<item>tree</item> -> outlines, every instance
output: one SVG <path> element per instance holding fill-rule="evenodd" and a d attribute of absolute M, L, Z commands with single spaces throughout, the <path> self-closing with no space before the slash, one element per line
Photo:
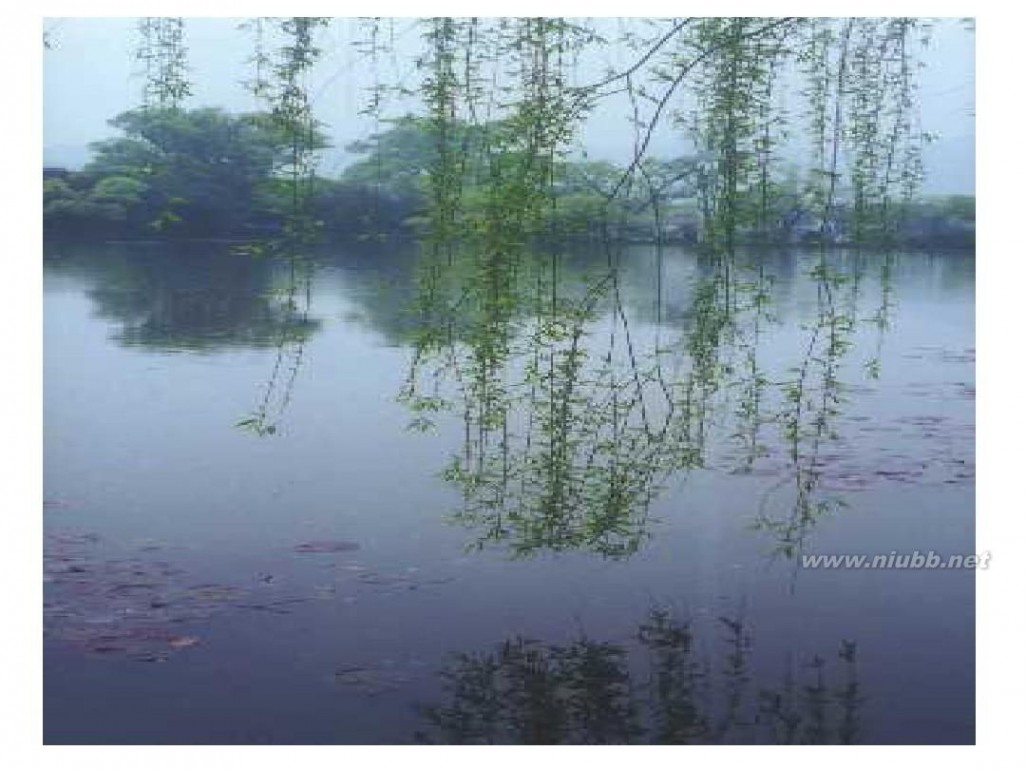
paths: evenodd
<path fill-rule="evenodd" d="M 44 222 L 50 231 L 72 231 L 76 232 L 91 231 L 102 233 L 121 228 L 127 220 L 129 207 L 139 199 L 133 193 L 137 181 L 123 177 L 111 177 L 107 185 L 91 187 L 91 178 L 80 174 L 60 179 L 45 180 L 43 185 L 44 197 L 43 206 Z"/>
<path fill-rule="evenodd" d="M 206 234 L 238 230 L 248 221 L 274 215 L 296 223 L 311 221 L 308 203 L 325 213 L 351 199 L 373 204 L 355 219 L 374 227 L 404 221 L 419 208 L 436 241 L 480 234 L 515 244 L 551 226 L 555 197 L 580 194 L 568 207 L 576 221 L 601 211 L 614 220 L 696 194 L 705 242 L 715 250 L 731 250 L 737 238 L 764 237 L 787 209 L 809 211 L 826 227 L 846 212 L 855 238 L 892 235 L 899 202 L 911 199 L 922 174 L 922 133 L 915 119 L 917 44 L 929 36 L 930 22 L 911 18 L 677 18 L 639 23 L 610 41 L 611 30 L 603 22 L 560 18 L 430 18 L 421 21 L 423 47 L 413 62 L 419 82 L 376 83 L 370 112 L 390 128 L 348 149 L 364 156 L 345 171 L 339 188 L 316 180 L 313 151 L 322 145 L 303 78 L 321 54 L 315 33 L 328 19 L 295 17 L 245 24 L 255 34 L 253 93 L 264 101 L 267 115 L 233 118 L 215 109 L 183 111 L 179 103 L 188 93 L 181 19 L 144 19 L 139 57 L 147 63 L 146 107 L 114 120 L 127 136 L 100 144 L 94 172 L 139 178 L 147 187 L 131 212 L 155 228 Z M 633 155 L 624 170 L 597 169 L 600 183 L 578 191 L 566 170 L 582 122 L 611 94 L 626 94 L 632 107 Z M 576 63 L 613 41 L 625 52 L 627 64 L 583 85 Z M 799 201 L 782 200 L 779 177 L 789 137 L 801 134 L 807 145 L 798 173 Z M 677 125 L 694 156 L 659 162 L 650 157 L 649 145 L 657 126 Z M 381 111 L 390 90 L 403 99 L 419 94 L 422 112 L 391 119 Z M 367 49 L 373 57 L 385 49 L 376 19 L 369 19 Z"/>
<path fill-rule="evenodd" d="M 274 217 L 282 210 L 280 176 L 289 161 L 290 139 L 271 118 L 260 113 L 234 116 L 214 107 L 188 111 L 153 108 L 122 113 L 111 122 L 126 135 L 94 144 L 96 156 L 84 171 L 100 179 L 97 191 L 101 198 L 115 197 L 130 210 L 132 224 L 138 227 L 206 235 L 237 233 L 256 220 Z M 323 136 L 317 135 L 318 146 L 324 146 Z"/>
<path fill-rule="evenodd" d="M 389 129 L 374 134 L 367 139 L 352 143 L 345 148 L 348 153 L 364 156 L 347 167 L 340 180 L 345 184 L 379 189 L 396 196 L 408 198 L 421 196 L 426 190 L 426 177 L 435 161 L 437 147 L 429 122 L 423 119 L 407 116 L 392 122 Z"/>

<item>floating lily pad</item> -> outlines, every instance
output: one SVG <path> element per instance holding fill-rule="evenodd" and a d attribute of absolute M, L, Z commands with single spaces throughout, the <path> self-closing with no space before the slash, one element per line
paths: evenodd
<path fill-rule="evenodd" d="M 272 601 L 237 604 L 236 607 L 243 609 L 271 612 L 277 614 L 288 614 L 292 611 L 286 607 L 299 603 L 303 603 L 309 600 L 305 597 L 293 597 L 291 598 L 285 598 Z"/>
<path fill-rule="evenodd" d="M 188 587 L 188 593 L 189 597 L 197 600 L 208 602 L 226 602 L 240 598 L 243 594 L 242 589 L 233 586 L 216 584 L 201 584 Z"/>
<path fill-rule="evenodd" d="M 336 553 L 354 551 L 360 549 L 360 544 L 351 541 L 339 540 L 308 541 L 295 546 L 293 550 L 299 553 Z"/>
<path fill-rule="evenodd" d="M 333 678 L 334 683 L 338 686 L 356 691 L 364 695 L 372 696 L 395 690 L 412 681 L 411 677 L 390 667 L 369 667 L 354 665 L 340 667 L 336 670 Z"/>
<path fill-rule="evenodd" d="M 287 612 L 281 606 L 298 600 L 281 599 L 261 589 L 261 604 L 246 604 L 255 597 L 254 591 L 223 584 L 186 582 L 187 575 L 167 562 L 133 558 L 100 558 L 96 548 L 97 536 L 66 533 L 51 533 L 46 537 L 44 553 L 44 632 L 48 638 L 67 642 L 88 653 L 122 657 L 143 662 L 163 662 L 171 654 L 200 643 L 194 626 L 226 611 L 241 609 L 270 609 L 277 612 Z"/>

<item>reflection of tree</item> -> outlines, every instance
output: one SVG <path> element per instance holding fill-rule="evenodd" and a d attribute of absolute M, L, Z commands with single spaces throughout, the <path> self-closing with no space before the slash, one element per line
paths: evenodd
<path fill-rule="evenodd" d="M 319 321 L 303 317 L 275 299 L 275 268 L 272 263 L 242 257 L 232 258 L 217 252 L 217 246 L 177 245 L 171 248 L 130 247 L 95 259 L 54 261 L 49 270 L 82 271 L 95 287 L 87 291 L 98 316 L 117 322 L 119 328 L 112 337 L 121 344 L 173 351 L 213 352 L 233 347 L 265 348 L 275 345 L 283 328 L 293 337 L 307 338 L 319 329 Z"/>
<path fill-rule="evenodd" d="M 822 516 L 845 506 L 843 498 L 821 494 L 820 485 L 826 462 L 823 457 L 825 447 L 839 439 L 837 422 L 846 398 L 845 385 L 839 377 L 845 357 L 854 345 L 853 336 L 856 330 L 863 268 L 858 259 L 846 271 L 822 254 L 809 274 L 816 286 L 816 316 L 806 328 L 807 339 L 799 364 L 791 369 L 793 376 L 781 383 L 784 400 L 780 410 L 771 418 L 780 425 L 791 472 L 764 495 L 755 525 L 773 534 L 778 553 L 788 557 L 799 557 L 808 535 Z M 866 376 L 879 377 L 879 351 L 891 311 L 891 258 L 884 255 L 879 263 L 880 305 L 867 321 L 877 332 L 876 356 L 864 365 Z M 783 514 L 770 512 L 769 500 L 777 489 L 791 487 L 793 495 Z"/>
<path fill-rule="evenodd" d="M 645 532 L 648 504 L 665 474 L 694 456 L 680 427 L 667 417 L 657 426 L 646 393 L 654 375 L 642 369 L 634 353 L 614 269 L 576 289 L 562 291 L 559 255 L 538 256 L 525 252 L 499 263 L 471 252 L 445 258 L 458 267 L 457 288 L 441 287 L 441 280 L 455 280 L 440 264 L 431 264 L 433 282 L 425 294 L 424 326 L 405 399 L 417 415 L 413 424 L 427 428 L 429 413 L 454 406 L 464 415 L 464 445 L 444 473 L 464 491 L 465 506 L 455 518 L 478 531 L 482 540 L 505 541 L 515 553 L 582 548 L 610 556 L 624 556 L 636 550 Z M 599 334 L 604 317 L 610 326 Z"/>
<path fill-rule="evenodd" d="M 318 281 L 322 285 L 332 276 L 340 276 L 339 288 L 347 302 L 353 303 L 353 311 L 346 315 L 347 322 L 353 322 L 381 336 L 384 344 L 395 347 L 405 345 L 417 334 L 417 315 L 414 311 L 418 288 L 415 282 L 416 244 L 402 242 L 382 244 L 370 241 L 356 245 L 346 245 L 343 258 L 336 250 L 319 249 L 317 259 L 318 266 L 323 263 L 330 269 L 319 274 Z"/>
<path fill-rule="evenodd" d="M 602 270 L 584 274 L 571 271 L 562 252 L 543 254 L 524 248 L 499 260 L 469 248 L 451 250 L 438 260 L 426 256 L 413 368 L 402 398 L 414 412 L 413 428 L 429 429 L 436 413 L 451 410 L 463 416 L 463 445 L 443 474 L 461 489 L 465 503 L 454 519 L 476 532 L 476 543 L 499 542 L 518 556 L 542 550 L 580 549 L 618 558 L 637 551 L 649 528 L 649 506 L 671 476 L 698 467 L 715 466 L 724 452 L 741 455 L 733 470 L 747 473 L 765 462 L 779 469 L 783 479 L 769 490 L 756 522 L 775 538 L 780 552 L 792 557 L 817 518 L 839 501 L 817 497 L 821 448 L 836 438 L 836 421 L 844 401 L 841 371 L 857 322 L 861 266 L 822 255 L 806 279 L 816 289 L 816 313 L 792 362 L 762 360 L 762 339 L 776 324 L 772 268 L 761 260 L 727 252 L 697 258 L 697 272 L 687 294 L 674 299 L 682 308 L 673 326 L 657 322 L 655 340 L 633 330 L 624 301 L 619 256 L 611 252 Z M 794 509 L 783 515 L 767 502 L 786 488 L 794 488 Z M 880 331 L 889 300 L 885 289 L 882 309 L 870 320 Z"/>
<path fill-rule="evenodd" d="M 739 243 L 767 241 L 776 220 L 800 203 L 818 215 L 820 240 L 834 240 L 841 195 L 851 194 L 861 222 L 873 219 L 879 235 L 888 234 L 894 196 L 912 194 L 919 176 L 910 42 L 918 24 L 912 19 L 707 18 L 674 20 L 656 36 L 635 38 L 635 64 L 591 86 L 572 88 L 575 55 L 599 41 L 590 28 L 562 19 L 501 19 L 493 26 L 476 19 L 429 19 L 420 85 L 435 143 L 427 180 L 427 259 L 413 369 L 403 397 L 415 413 L 414 427 L 429 428 L 431 413 L 451 408 L 464 416 L 463 445 L 444 473 L 463 493 L 464 507 L 455 517 L 476 531 L 478 543 L 501 542 L 516 554 L 575 548 L 622 557 L 637 551 L 648 530 L 648 506 L 670 476 L 706 464 L 724 444 L 739 443 L 747 471 L 774 453 L 795 477 L 796 514 L 781 522 L 765 509 L 759 522 L 785 544 L 781 550 L 791 555 L 817 515 L 815 458 L 840 407 L 840 364 L 855 320 L 834 295 L 839 278 L 825 268 L 811 275 L 821 296 L 817 318 L 791 372 L 771 374 L 760 358 L 760 340 L 771 317 L 769 276 L 760 256 L 750 265 L 736 255 Z M 663 187 L 645 153 L 657 125 L 670 116 L 687 129 L 699 153 L 686 171 L 702 211 L 701 268 L 676 339 L 641 342 L 624 309 L 620 257 L 611 243 L 620 204 L 639 190 Z M 606 271 L 573 285 L 551 216 L 567 183 L 560 172 L 579 122 L 614 82 L 629 97 L 635 130 L 633 159 L 614 184 L 600 185 L 606 206 L 586 215 L 603 235 Z M 801 81 L 798 111 L 813 139 L 803 178 L 781 183 L 779 150 L 792 117 L 781 114 L 779 97 Z M 519 64 L 481 88 L 486 63 L 511 59 Z M 673 107 L 675 91 L 693 88 L 694 113 L 688 116 Z M 663 232 L 662 202 L 651 195 L 655 230 Z M 646 84 L 644 70 L 655 65 L 656 81 Z M 472 129 L 481 140 L 455 144 Z"/>
<path fill-rule="evenodd" d="M 778 685 L 760 681 L 751 666 L 752 643 L 748 626 L 741 620 L 720 616 L 713 635 L 701 634 L 694 623 L 677 619 L 664 609 L 654 609 L 629 643 L 600 642 L 583 635 L 562 646 L 519 637 L 506 640 L 492 652 L 457 654 L 441 674 L 445 691 L 444 701 L 421 708 L 429 727 L 417 735 L 422 742 L 510 744 L 586 744 L 857 743 L 862 695 L 857 673 L 855 643 L 843 642 L 833 663 L 817 655 L 796 670 L 787 669 Z"/>
<path fill-rule="evenodd" d="M 244 428 L 260 435 L 270 435 L 278 431 L 278 421 L 288 408 L 296 378 L 299 374 L 308 335 L 294 333 L 291 323 L 281 323 L 275 338 L 276 353 L 274 363 L 260 399 L 251 413 L 237 422 L 235 427 Z M 311 282 L 313 267 L 308 258 L 293 253 L 286 253 L 288 269 L 283 287 L 279 291 L 278 300 L 287 313 L 296 315 L 302 323 L 310 323 Z"/>

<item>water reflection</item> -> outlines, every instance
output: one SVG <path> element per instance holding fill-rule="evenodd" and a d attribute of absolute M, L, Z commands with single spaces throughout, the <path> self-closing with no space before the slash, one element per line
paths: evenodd
<path fill-rule="evenodd" d="M 727 468 L 735 473 L 772 472 L 780 478 L 759 504 L 754 524 L 775 539 L 778 553 L 794 557 L 817 519 L 844 501 L 818 495 L 825 447 L 839 439 L 836 424 L 847 400 L 842 376 L 879 376 L 879 357 L 859 368 L 848 365 L 858 327 L 872 323 L 881 344 L 891 310 L 889 256 L 878 257 L 874 266 L 880 302 L 869 319 L 863 314 L 864 259 L 815 254 L 797 287 L 808 294 L 798 338 L 772 348 L 772 360 L 766 361 L 764 337 L 780 333 L 773 262 L 760 254 L 699 255 L 692 280 L 670 292 L 664 287 L 661 253 L 657 252 L 654 320 L 628 311 L 623 254 L 610 248 L 605 259 L 582 271 L 563 252 L 538 253 L 526 249 L 497 255 L 467 248 L 424 258 L 419 327 L 409 379 L 401 397 L 413 413 L 411 428 L 429 430 L 441 412 L 461 415 L 463 443 L 443 473 L 461 492 L 464 504 L 453 518 L 474 532 L 476 546 L 498 543 L 517 556 L 578 548 L 610 557 L 628 557 L 639 549 L 650 531 L 649 506 L 671 478 L 698 468 Z M 780 491 L 789 489 L 793 502 L 780 504 Z M 666 320 L 664 301 L 676 308 Z"/>
<path fill-rule="evenodd" d="M 661 476 L 690 451 L 684 446 L 677 456 L 658 438 L 643 390 L 642 374 L 633 358 L 629 328 L 621 326 L 622 309 L 615 271 L 576 283 L 563 277 L 567 267 L 558 256 L 527 253 L 481 256 L 474 252 L 448 253 L 445 263 L 428 263 L 422 296 L 422 332 L 415 342 L 415 357 L 403 399 L 414 413 L 413 428 L 430 428 L 433 413 L 452 409 L 463 416 L 463 445 L 443 473 L 462 490 L 465 505 L 455 518 L 479 533 L 479 543 L 500 540 L 521 556 L 542 548 L 556 550 L 583 548 L 614 557 L 634 553 L 646 532 L 647 505 Z M 611 320 L 606 347 L 596 346 L 593 326 L 606 314 Z"/>
<path fill-rule="evenodd" d="M 251 410 L 235 422 L 261 436 L 275 433 L 288 407 L 308 340 L 324 323 L 311 314 L 311 287 L 338 276 L 361 322 L 414 352 L 401 400 L 410 410 L 412 428 L 429 431 L 439 419 L 457 418 L 461 440 L 441 473 L 462 495 L 463 503 L 452 519 L 469 529 L 475 546 L 496 545 L 519 557 L 546 551 L 582 550 L 611 558 L 627 558 L 641 549 L 654 528 L 650 508 L 665 487 L 701 469 L 769 479 L 750 504 L 751 524 L 770 538 L 771 551 L 795 559 L 822 516 L 843 509 L 847 492 L 863 488 L 866 475 L 880 469 L 852 467 L 845 415 L 881 374 L 882 350 L 896 302 L 893 286 L 894 257 L 885 254 L 757 252 L 667 259 L 660 249 L 571 251 L 519 248 L 500 254 L 466 248 L 424 253 L 415 271 L 406 252 L 273 259 L 238 256 L 222 244 L 165 250 L 135 246 L 80 260 L 71 252 L 47 264 L 54 273 L 81 273 L 91 285 L 87 292 L 97 314 L 119 324 L 113 338 L 122 344 L 166 351 L 214 352 L 234 347 L 271 348 L 276 354 Z"/>
<path fill-rule="evenodd" d="M 284 311 L 287 263 L 218 254 L 157 256 L 134 243 L 130 250 L 47 260 L 49 496 L 70 506 L 47 509 L 48 532 L 68 522 L 111 543 L 160 542 L 168 553 L 98 554 L 97 579 L 72 569 L 47 585 L 74 600 L 48 667 L 49 737 L 61 741 L 298 741 L 403 741 L 420 725 L 426 741 L 755 742 L 972 741 L 972 574 L 802 572 L 801 589 L 788 596 L 784 564 L 763 569 L 768 552 L 972 551 L 971 259 L 840 253 L 738 253 L 730 261 L 675 251 L 517 252 L 508 264 L 466 251 L 414 271 L 390 253 L 317 256 L 295 277 L 297 311 L 321 319 L 303 352 L 301 386 L 286 416 L 294 428 L 257 443 L 230 426 L 262 396 L 252 385 L 272 378 L 281 336 L 252 356 L 237 344 L 190 349 L 108 343 L 111 324 L 93 316 L 98 285 L 190 287 L 212 282 L 227 294 L 242 286 Z M 692 585 L 696 607 L 709 607 L 736 587 L 751 599 L 747 615 L 642 617 L 645 598 Z M 185 543 L 178 609 L 212 614 L 196 628 L 151 628 L 168 610 L 163 586 L 153 587 L 161 561 Z M 361 542 L 360 563 L 329 565 L 291 551 L 295 543 L 324 539 Z M 441 696 L 422 666 L 447 650 L 466 650 L 445 666 L 450 688 Z M 67 665 L 89 639 L 105 650 L 120 644 L 129 657 Z M 104 698 L 87 672 L 121 664 L 141 670 L 102 677 Z M 572 638 L 566 620 L 581 609 L 589 631 Z M 287 385 L 295 346 L 285 349 L 276 383 Z M 274 677 L 257 678 L 244 648 L 261 657 Z M 104 620 L 96 610 L 124 605 L 142 612 Z M 406 704 L 417 698 L 431 703 L 418 726 Z M 453 469 L 448 486 L 435 481 L 447 452 Z M 405 419 L 436 434 L 401 436 Z M 538 630 L 541 641 L 511 637 L 509 628 Z M 502 557 L 565 553 L 519 565 Z M 461 528 L 435 526 L 454 506 Z M 468 539 L 488 552 L 459 556 L 459 545 Z M 288 600 L 289 618 L 265 607 L 279 597 Z M 390 398 L 409 374 L 402 408 Z M 214 681 L 247 681 L 244 695 Z M 854 514 L 824 520 L 847 501 Z M 82 698 L 103 704 L 83 718 Z M 252 605 L 221 613 L 224 602 Z M 297 720 L 292 703 L 310 703 Z M 622 560 L 602 565 L 590 553 Z"/>
<path fill-rule="evenodd" d="M 667 609 L 655 608 L 625 642 L 600 641 L 583 634 L 566 644 L 549 644 L 519 636 L 508 639 L 489 652 L 456 654 L 440 674 L 445 694 L 441 701 L 420 708 L 427 726 L 415 736 L 419 742 L 457 744 L 692 744 L 755 743 L 792 744 L 849 744 L 859 742 L 863 693 L 859 678 L 856 643 L 842 640 L 835 655 L 789 656 L 783 672 L 777 679 L 761 678 L 752 663 L 753 636 L 743 618 L 723 616 L 701 623 L 680 619 Z"/>
<path fill-rule="evenodd" d="M 236 423 L 237 427 L 251 430 L 258 435 L 271 435 L 277 431 L 278 421 L 288 408 L 299 371 L 303 361 L 307 335 L 296 332 L 290 317 L 296 316 L 302 324 L 309 323 L 311 305 L 313 268 L 301 234 L 298 239 L 291 236 L 271 241 L 260 247 L 258 254 L 281 258 L 287 266 L 282 286 L 278 289 L 278 301 L 291 320 L 280 324 L 276 342 L 276 355 L 273 367 L 264 387 L 262 395 L 254 410 Z"/>
<path fill-rule="evenodd" d="M 121 248 L 109 245 L 101 259 L 94 254 L 80 259 L 73 250 L 49 261 L 47 267 L 57 274 L 76 274 L 86 278 L 92 286 L 85 292 L 94 305 L 96 315 L 117 324 L 111 339 L 126 346 L 140 346 L 169 352 L 180 351 L 211 353 L 237 347 L 262 348 L 278 346 L 283 338 L 303 341 L 319 330 L 321 321 L 309 317 L 288 299 L 295 281 L 284 275 L 273 262 L 239 255 L 233 257 L 223 244 L 189 244 L 174 248 L 147 248 L 143 243 Z"/>

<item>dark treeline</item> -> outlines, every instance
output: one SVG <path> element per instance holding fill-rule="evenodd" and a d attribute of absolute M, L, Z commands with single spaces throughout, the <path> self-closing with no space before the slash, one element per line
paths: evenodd
<path fill-rule="evenodd" d="M 52 168 L 44 169 L 44 223 L 46 234 L 84 237 L 163 238 L 258 237 L 280 232 L 292 211 L 293 189 L 289 172 L 291 142 L 288 132 L 267 113 L 231 114 L 219 109 L 150 108 L 122 113 L 111 122 L 123 135 L 93 144 L 94 158 L 80 171 Z M 697 155 L 669 159 L 645 158 L 642 183 L 624 191 L 619 185 L 625 170 L 607 161 L 562 159 L 555 167 L 552 204 L 541 221 L 540 235 L 572 240 L 610 236 L 627 242 L 700 242 L 703 238 L 702 207 L 707 194 L 703 163 Z M 428 222 L 431 175 L 437 171 L 439 139 L 430 119 L 407 117 L 388 122 L 386 129 L 346 148 L 356 159 L 336 178 L 313 176 L 306 202 L 318 229 L 326 235 L 357 240 L 376 240 L 422 234 Z M 749 241 L 780 243 L 823 241 L 845 243 L 852 240 L 847 208 L 842 199 L 827 221 L 805 200 L 796 178 L 775 180 L 769 222 L 746 233 Z M 903 203 L 896 239 L 905 245 L 962 247 L 974 244 L 975 204 L 973 196 L 948 196 Z M 458 124 L 449 127 L 445 142 L 461 160 L 462 205 L 469 210 L 488 207 L 488 177 L 497 161 L 489 137 L 502 126 Z M 329 147 L 324 136 L 316 131 L 311 146 L 319 151 Z M 509 151 L 499 162 L 516 163 L 515 154 Z"/>

